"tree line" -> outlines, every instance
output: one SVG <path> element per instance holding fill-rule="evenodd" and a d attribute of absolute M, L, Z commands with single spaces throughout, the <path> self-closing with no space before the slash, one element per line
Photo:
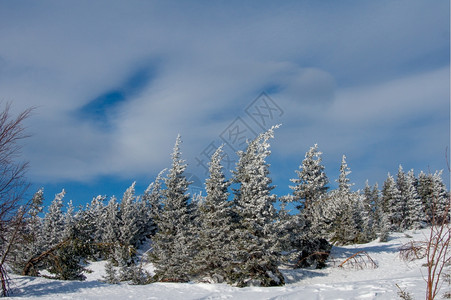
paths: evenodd
<path fill-rule="evenodd" d="M 76 210 L 70 202 L 64 207 L 64 190 L 56 196 L 44 214 L 42 189 L 36 192 L 26 210 L 21 210 L 23 218 L 17 219 L 18 230 L 5 229 L 5 236 L 17 234 L 6 263 L 17 273 L 36 276 L 49 273 L 52 278 L 82 280 L 85 260 L 107 260 L 105 281 L 112 283 L 126 280 L 138 285 L 155 281 L 174 282 L 200 281 L 207 282 L 224 282 L 241 287 L 250 285 L 271 286 L 283 285 L 285 281 L 279 266 L 295 268 L 310 267 L 323 268 L 333 244 L 341 245 L 367 242 L 377 238 L 386 242 L 390 232 L 422 228 L 441 218 L 449 219 L 449 214 L 444 214 L 449 203 L 449 194 L 439 172 L 414 174 L 413 169 L 405 173 L 401 165 L 396 176 L 388 175 L 382 187 L 366 185 L 362 191 L 352 191 L 348 176 L 351 172 L 343 155 L 336 189 L 332 190 L 322 162 L 321 153 L 316 144 L 308 150 L 292 181 L 292 193 L 278 197 L 274 193 L 267 157 L 271 154 L 270 143 L 277 125 L 248 142 L 245 151 L 238 151 L 238 161 L 230 179 L 226 178 L 221 162 L 223 155 L 222 146 L 211 157 L 208 177 L 205 182 L 206 195 L 188 195 L 190 183 L 184 174 L 187 166 L 182 157 L 180 136 L 178 136 L 172 154 L 172 164 L 167 170 L 163 170 L 145 191 L 143 195 L 135 195 L 135 182 L 125 192 L 121 200 L 114 197 L 97 196 L 87 205 Z M 155 275 L 151 276 L 141 266 L 149 260 L 155 266 Z M 144 242 L 151 248 L 143 255 L 137 255 Z"/>

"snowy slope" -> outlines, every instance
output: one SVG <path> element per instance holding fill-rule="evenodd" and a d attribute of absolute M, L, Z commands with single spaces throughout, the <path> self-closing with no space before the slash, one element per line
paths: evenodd
<path fill-rule="evenodd" d="M 283 270 L 287 283 L 284 287 L 263 288 L 259 287 L 236 288 L 225 284 L 183 283 L 157 283 L 141 286 L 135 286 L 126 284 L 110 285 L 99 281 L 104 273 L 104 262 L 95 262 L 88 267 L 94 272 L 86 274 L 87 280 L 83 282 L 50 280 L 43 278 L 12 276 L 14 293 L 11 298 L 18 299 L 106 299 L 110 300 L 119 299 L 399 299 L 396 284 L 407 291 L 416 299 L 423 299 L 426 286 L 422 274 L 425 274 L 424 261 L 405 262 L 399 258 L 399 247 L 411 240 L 424 240 L 427 234 L 427 230 L 391 234 L 390 240 L 386 243 L 373 242 L 365 244 L 342 247 L 334 247 L 332 251 L 332 259 L 328 268 L 323 270 Z M 339 268 L 338 266 L 345 258 L 359 251 L 366 251 L 377 264 L 378 268 L 373 268 L 369 265 L 364 269 L 357 269 L 349 267 Z M 450 286 L 445 286 L 441 292 L 445 292 Z M 152 266 L 148 265 L 147 269 L 152 270 Z"/>

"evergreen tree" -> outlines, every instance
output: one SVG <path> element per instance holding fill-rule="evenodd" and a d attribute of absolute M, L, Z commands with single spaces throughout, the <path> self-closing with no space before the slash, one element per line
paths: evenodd
<path fill-rule="evenodd" d="M 157 224 L 162 208 L 163 195 L 162 190 L 162 185 L 163 175 L 166 170 L 167 169 L 163 169 L 157 176 L 154 182 L 151 183 L 146 190 L 141 200 L 146 203 L 148 215 L 147 217 L 148 219 L 146 224 L 147 228 L 147 232 L 149 232 L 150 236 L 154 236 L 158 229 Z"/>
<path fill-rule="evenodd" d="M 345 155 L 343 155 L 341 164 L 340 169 L 339 177 L 336 181 L 338 184 L 338 191 L 344 194 L 350 193 L 350 188 L 353 184 L 350 183 L 350 178 L 349 180 L 348 176 L 351 172 L 350 169 L 347 164 Z"/>
<path fill-rule="evenodd" d="M 108 244 L 112 244 L 118 241 L 120 235 L 119 226 L 119 204 L 118 204 L 115 196 L 111 197 L 101 218 L 101 222 L 103 225 L 104 229 L 102 237 L 102 241 Z"/>
<path fill-rule="evenodd" d="M 28 260 L 41 252 L 43 244 L 42 239 L 42 219 L 38 216 L 43 210 L 43 202 L 44 198 L 43 193 L 43 189 L 41 188 L 33 195 L 27 216 L 24 220 L 24 227 L 20 236 L 21 240 L 17 242 L 13 245 L 12 255 L 10 255 L 15 257 L 11 261 L 11 266 L 16 273 L 21 273 Z"/>
<path fill-rule="evenodd" d="M 300 202 L 299 209 L 307 209 L 313 203 L 325 195 L 328 189 L 327 185 L 329 182 L 324 170 L 324 166 L 320 163 L 322 162 L 321 153 L 318 149 L 317 143 L 306 153 L 301 166 L 300 167 L 301 170 L 296 170 L 298 177 L 290 180 L 296 185 L 290 187 L 293 191 L 295 198 Z"/>
<path fill-rule="evenodd" d="M 421 199 L 424 212 L 426 218 L 425 221 L 430 224 L 432 220 L 433 202 L 433 183 L 432 174 L 425 174 L 422 170 L 418 176 L 417 191 Z"/>
<path fill-rule="evenodd" d="M 54 274 L 54 278 L 65 280 L 82 280 L 86 277 L 81 273 L 85 270 L 80 261 L 89 254 L 89 242 L 87 241 L 82 227 L 66 224 L 66 219 L 69 223 L 73 221 L 73 208 L 69 207 L 69 210 L 65 215 L 62 210 L 63 206 L 62 200 L 65 194 L 64 189 L 61 193 L 57 194 L 51 204 L 47 213 L 44 218 L 43 225 L 44 246 L 42 248 L 44 251 L 49 250 L 53 247 L 57 246 L 56 250 L 52 251 L 52 254 L 43 263 L 43 267 L 47 269 L 50 273 Z M 71 230 L 66 229 L 69 225 Z"/>
<path fill-rule="evenodd" d="M 379 241 L 382 242 L 387 242 L 388 240 L 391 227 L 390 224 L 389 215 L 385 213 L 383 213 L 382 215 L 381 213 L 380 224 Z"/>
<path fill-rule="evenodd" d="M 339 186 L 338 190 L 332 194 L 332 201 L 337 204 L 335 206 L 338 211 L 332 225 L 331 231 L 331 242 L 338 244 L 350 244 L 363 241 L 365 240 L 362 234 L 362 219 L 360 213 L 363 208 L 361 201 L 360 201 L 358 193 L 352 193 L 350 189 L 351 185 L 348 176 L 351 172 L 346 162 L 346 158 L 343 154 L 340 170 L 339 178 L 336 180 Z"/>
<path fill-rule="evenodd" d="M 277 237 L 275 243 L 279 243 L 278 247 L 282 253 L 283 252 L 287 254 L 285 260 L 289 260 L 293 255 L 295 251 L 296 246 L 295 245 L 299 238 L 302 233 L 303 223 L 299 223 L 300 218 L 295 215 L 291 214 L 287 207 L 291 203 L 293 202 L 293 195 L 286 195 L 279 198 L 280 207 L 277 213 L 276 220 L 274 226 Z"/>
<path fill-rule="evenodd" d="M 221 145 L 212 156 L 209 165 L 209 172 L 210 176 L 206 180 L 206 197 L 199 205 L 199 246 L 199 251 L 195 259 L 195 264 L 198 268 L 197 273 L 215 282 L 223 282 L 227 277 L 227 272 L 233 259 L 231 255 L 232 251 L 232 235 L 233 229 L 232 202 L 228 200 L 229 195 L 228 188 L 230 184 L 225 177 L 221 163 L 221 158 L 223 154 Z"/>
<path fill-rule="evenodd" d="M 140 228 L 143 224 L 140 224 L 140 214 L 137 208 L 135 192 L 135 188 L 136 182 L 133 182 L 131 186 L 126 190 L 123 196 L 120 206 L 120 239 L 121 243 L 125 246 L 132 246 L 136 248 L 139 242 L 139 234 Z"/>
<path fill-rule="evenodd" d="M 70 237 L 68 237 L 68 242 L 64 244 L 55 251 L 52 256 L 47 262 L 47 270 L 54 275 L 54 279 L 69 280 L 83 280 L 86 278 L 83 273 L 85 269 L 82 264 L 82 262 L 89 252 L 89 247 L 84 240 L 80 239 L 77 235 L 77 231 L 74 231 Z"/>
<path fill-rule="evenodd" d="M 361 234 L 362 229 L 361 226 L 361 220 L 359 210 L 361 208 L 359 199 L 357 193 L 345 193 L 335 192 L 332 197 L 334 197 L 333 201 L 339 203 L 339 209 L 333 224 L 330 237 L 330 241 L 335 244 L 341 245 L 345 245 L 357 243 L 364 241 Z"/>
<path fill-rule="evenodd" d="M 74 214 L 74 209 L 71 199 L 68 204 L 67 210 L 65 214 L 64 215 L 64 222 L 65 226 L 63 235 L 66 237 L 70 236 L 72 230 L 75 225 L 76 222 Z"/>
<path fill-rule="evenodd" d="M 321 151 L 319 153 L 317 143 L 305 154 L 305 158 L 300 167 L 301 170 L 296 170 L 298 177 L 290 180 L 296 185 L 289 187 L 293 190 L 294 200 L 300 204 L 296 207 L 300 210 L 299 218 L 302 219 L 305 224 L 304 230 L 306 238 L 321 238 L 325 229 L 323 227 L 330 222 L 324 220 L 324 208 L 331 205 L 326 201 L 331 200 L 327 197 L 328 183 L 328 179 L 324 171 L 324 167 L 321 163 Z"/>
<path fill-rule="evenodd" d="M 410 224 L 407 224 L 408 212 L 407 204 L 409 201 L 411 191 L 409 185 L 407 177 L 401 165 L 399 165 L 397 177 L 396 181 L 397 187 L 399 191 L 400 197 L 399 202 L 396 207 L 399 209 L 400 219 L 402 220 L 399 225 L 399 230 L 402 231 L 408 228 Z"/>
<path fill-rule="evenodd" d="M 407 173 L 406 180 L 406 208 L 407 214 L 405 218 L 406 229 L 419 229 L 424 226 L 421 224 L 425 221 L 425 216 L 423 207 L 421 199 L 417 191 L 416 184 L 416 179 L 413 170 L 411 170 Z"/>
<path fill-rule="evenodd" d="M 402 215 L 402 207 L 401 196 L 394 179 L 389 173 L 388 176 L 384 183 L 382 191 L 382 200 L 384 209 L 384 213 L 387 214 L 388 220 L 390 224 L 392 230 L 397 231 L 401 229 L 401 223 L 403 222 Z"/>
<path fill-rule="evenodd" d="M 133 263 L 133 258 L 134 252 L 132 246 L 122 244 L 119 242 L 117 242 L 113 244 L 113 246 L 111 258 L 112 263 L 113 263 L 119 267 L 119 277 L 118 277 L 120 281 L 124 281 L 129 280 L 127 276 L 123 275 L 128 273 L 128 271 L 130 271 L 128 267 L 132 265 L 134 262 Z"/>
<path fill-rule="evenodd" d="M 48 211 L 45 216 L 43 222 L 43 232 L 42 249 L 48 249 L 62 241 L 64 232 L 65 224 L 64 215 L 62 210 L 63 204 L 62 200 L 63 200 L 65 193 L 64 188 L 61 193 L 55 195 L 55 197 L 50 206 Z"/>
<path fill-rule="evenodd" d="M 158 230 L 153 239 L 153 252 L 151 257 L 156 269 L 156 277 L 158 280 L 171 281 L 188 281 L 192 266 L 190 263 L 191 259 L 194 255 L 194 250 L 190 244 L 192 237 L 189 236 L 189 224 L 191 220 L 188 206 L 189 194 L 187 194 L 189 183 L 185 177 L 184 172 L 187 166 L 181 158 L 181 154 L 180 149 L 181 139 L 179 134 L 176 141 L 172 155 L 172 166 L 165 180 L 166 189 L 163 192 L 163 207 L 157 222 Z"/>
<path fill-rule="evenodd" d="M 106 196 L 100 195 L 98 195 L 92 199 L 91 203 L 89 206 L 89 214 L 92 219 L 92 240 L 96 242 L 100 242 L 102 239 L 103 234 L 104 236 L 104 227 L 102 223 L 102 217 L 104 214 L 106 198 Z"/>
<path fill-rule="evenodd" d="M 373 225 L 375 234 L 376 233 L 380 233 L 384 223 L 382 221 L 382 216 L 386 214 L 384 211 L 383 199 L 382 199 L 378 184 L 376 183 L 373 187 L 372 191 L 372 195 L 373 203 L 374 206 L 372 210 L 374 215 L 373 216 L 373 220 L 374 224 Z"/>
<path fill-rule="evenodd" d="M 130 281 L 131 279 L 131 284 L 136 285 L 142 285 L 149 284 L 151 281 L 151 274 L 147 271 L 142 268 L 142 264 L 137 264 L 139 265 L 135 265 L 131 266 L 131 276 Z"/>
<path fill-rule="evenodd" d="M 42 213 L 43 209 L 44 193 L 44 189 L 40 188 L 33 196 L 31 201 L 31 205 L 29 211 L 29 215 L 31 220 L 38 220 L 39 218 L 38 214 Z"/>
<path fill-rule="evenodd" d="M 375 232 L 379 234 L 379 242 L 388 242 L 389 234 L 391 226 L 389 221 L 388 206 L 384 202 L 384 198 L 379 190 L 377 182 L 373 187 L 372 194 L 372 199 L 374 199 L 374 222 Z"/>
<path fill-rule="evenodd" d="M 236 263 L 231 273 L 231 281 L 239 286 L 252 285 L 272 286 L 284 284 L 284 279 L 277 267 L 277 257 L 273 242 L 275 237 L 274 223 L 276 214 L 273 204 L 277 197 L 270 192 L 273 188 L 269 174 L 269 165 L 265 160 L 270 153 L 268 140 L 273 137 L 275 126 L 261 134 L 248 144 L 246 151 L 238 151 L 239 158 L 234 175 L 234 181 L 239 187 L 235 190 L 234 201 L 236 211 L 239 221 L 234 242 Z"/>
<path fill-rule="evenodd" d="M 361 213 L 363 225 L 362 228 L 362 233 L 366 240 L 371 240 L 375 238 L 376 227 L 375 220 L 376 214 L 375 212 L 376 208 L 376 204 L 378 200 L 377 197 L 377 193 L 375 196 L 372 189 L 369 184 L 367 179 L 365 186 L 362 197 L 362 209 Z"/>
<path fill-rule="evenodd" d="M 116 269 L 114 267 L 113 263 L 110 261 L 108 261 L 105 265 L 105 276 L 103 276 L 103 280 L 107 283 L 111 284 L 115 284 L 119 283 L 119 281 Z"/>
<path fill-rule="evenodd" d="M 433 189 L 433 207 L 435 207 L 435 213 L 434 217 L 436 224 L 440 224 L 444 221 L 449 223 L 450 219 L 450 195 L 446 188 L 446 187 L 442 180 L 442 171 L 437 171 L 432 175 Z"/>
<path fill-rule="evenodd" d="M 96 216 L 94 208 L 93 210 L 91 204 L 86 204 L 84 208 L 77 211 L 75 218 L 77 220 L 76 225 L 76 231 L 81 235 L 83 240 L 87 243 L 92 244 L 97 241 L 96 238 L 98 235 L 99 227 L 99 218 Z M 93 197 L 93 202 L 95 199 Z"/>
<path fill-rule="evenodd" d="M 430 173 L 426 174 L 423 172 L 420 173 L 418 177 L 418 185 L 417 190 L 423 204 L 424 212 L 426 216 L 426 220 L 428 224 L 440 222 L 447 207 L 449 209 L 449 195 L 442 181 L 441 175 L 443 171 L 436 171 L 434 174 Z M 449 220 L 449 210 L 447 219 Z"/>

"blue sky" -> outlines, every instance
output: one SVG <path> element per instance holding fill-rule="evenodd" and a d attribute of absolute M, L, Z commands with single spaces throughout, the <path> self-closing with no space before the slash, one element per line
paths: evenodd
<path fill-rule="evenodd" d="M 120 196 L 133 181 L 137 181 L 137 192 L 141 193 L 161 169 L 171 166 L 170 156 L 177 134 L 181 133 L 183 156 L 189 165 L 188 171 L 198 183 L 203 181 L 206 156 L 213 147 L 225 142 L 230 156 L 229 163 L 233 169 L 233 149 L 239 149 L 245 139 L 274 124 L 282 123 L 272 144 L 271 171 L 277 194 L 282 195 L 290 191 L 288 187 L 308 148 L 317 142 L 322 153 L 327 174 L 333 184 L 337 177 L 342 154 L 346 154 L 356 188 L 362 188 L 366 180 L 381 185 L 388 172 L 396 173 L 399 163 L 407 170 L 424 171 L 446 169 L 445 149 L 450 145 L 450 12 L 449 1 L 136 1 L 0 1 L 0 100 L 13 102 L 13 108 L 18 111 L 34 105 L 37 109 L 26 124 L 32 136 L 24 143 L 23 157 L 30 161 L 29 177 L 34 189 L 43 186 L 48 201 L 64 187 L 67 192 L 66 200 L 84 204 L 97 194 Z M 445 171 L 444 180 L 449 184 L 449 175 Z"/>

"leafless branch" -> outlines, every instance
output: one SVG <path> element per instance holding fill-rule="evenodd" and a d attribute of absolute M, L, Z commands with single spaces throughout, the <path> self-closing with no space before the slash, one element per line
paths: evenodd
<path fill-rule="evenodd" d="M 33 108 L 26 109 L 15 117 L 11 116 L 11 103 L 6 103 L 3 109 L 0 113 L 0 265 L 1 295 L 6 297 L 9 293 L 9 278 L 5 267 L 5 263 L 11 248 L 16 241 L 22 224 L 27 204 L 23 203 L 24 195 L 28 187 L 28 183 L 25 179 L 25 173 L 28 166 L 28 162 L 22 162 L 18 161 L 21 149 L 19 142 L 30 136 L 25 133 L 24 120 L 30 116 Z"/>
<path fill-rule="evenodd" d="M 347 265 L 351 266 L 353 268 L 357 269 L 376 268 L 378 267 L 377 263 L 374 261 L 366 251 L 359 251 L 345 259 L 338 267 L 344 268 L 346 264 Z"/>
<path fill-rule="evenodd" d="M 450 206 L 449 203 L 438 223 L 434 221 L 431 226 L 426 246 L 427 272 L 427 280 L 426 278 L 427 286 L 426 299 L 429 300 L 435 299 L 440 290 L 443 283 L 442 277 L 444 274 L 444 270 L 451 262 L 450 244 L 451 238 L 451 229 L 447 218 Z"/>
<path fill-rule="evenodd" d="M 401 259 L 407 261 L 411 261 L 424 258 L 426 255 L 426 250 L 427 242 L 425 241 L 411 241 L 407 243 L 402 245 L 399 249 L 400 253 L 399 254 Z"/>

